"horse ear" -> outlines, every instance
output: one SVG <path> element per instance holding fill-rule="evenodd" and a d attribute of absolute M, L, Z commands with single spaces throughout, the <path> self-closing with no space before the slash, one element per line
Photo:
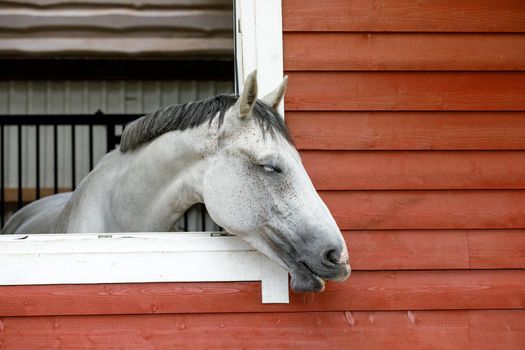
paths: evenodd
<path fill-rule="evenodd" d="M 257 98 L 257 89 L 258 91 L 257 82 L 257 73 L 255 69 L 253 72 L 248 75 L 245 81 L 244 85 L 244 89 L 242 94 L 239 100 L 239 105 L 240 117 L 244 118 L 250 115 Z"/>
<path fill-rule="evenodd" d="M 276 109 L 282 100 L 286 91 L 288 80 L 288 76 L 285 76 L 284 78 L 277 88 L 272 91 L 261 99 L 273 108 Z"/>

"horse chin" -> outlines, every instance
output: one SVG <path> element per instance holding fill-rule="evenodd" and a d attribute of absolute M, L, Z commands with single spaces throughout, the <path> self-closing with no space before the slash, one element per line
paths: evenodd
<path fill-rule="evenodd" d="M 291 272 L 291 287 L 294 292 L 322 292 L 325 287 L 324 281 L 320 277 L 310 272 L 299 269 Z"/>

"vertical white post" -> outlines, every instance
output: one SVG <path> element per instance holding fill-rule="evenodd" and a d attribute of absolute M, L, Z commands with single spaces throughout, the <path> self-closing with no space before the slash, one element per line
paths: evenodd
<path fill-rule="evenodd" d="M 281 0 L 238 0 L 236 3 L 237 28 L 236 33 L 236 40 L 238 49 L 237 56 L 237 63 L 239 91 L 242 91 L 244 78 L 256 68 L 258 72 L 258 81 L 260 97 L 271 91 L 280 83 L 283 77 L 283 53 L 282 30 L 282 7 Z M 284 106 L 279 106 L 279 112 L 284 115 Z"/>
<path fill-rule="evenodd" d="M 265 256 L 261 254 L 261 278 L 262 300 L 263 303 L 289 303 L 288 282 L 288 272 Z"/>
<path fill-rule="evenodd" d="M 262 1 L 256 1 L 255 16 L 256 14 L 256 56 L 258 75 L 258 86 L 262 96 L 276 88 L 283 78 L 283 53 L 282 30 L 282 7 L 281 0 L 266 0 Z M 279 112 L 283 113 L 284 109 L 281 104 Z"/>
<path fill-rule="evenodd" d="M 236 5 L 237 31 L 236 29 L 237 55 L 236 59 L 237 61 L 238 82 L 239 92 L 242 92 L 244 80 L 248 74 L 257 68 L 256 53 L 256 37 L 255 33 L 256 29 L 255 22 L 256 18 L 255 11 L 255 0 L 237 0 Z"/>

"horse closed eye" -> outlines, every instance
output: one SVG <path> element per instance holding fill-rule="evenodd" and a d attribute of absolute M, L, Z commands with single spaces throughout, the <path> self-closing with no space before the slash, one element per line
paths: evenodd
<path fill-rule="evenodd" d="M 267 172 L 270 173 L 282 173 L 282 171 L 279 167 L 267 164 L 264 164 L 260 166 Z"/>

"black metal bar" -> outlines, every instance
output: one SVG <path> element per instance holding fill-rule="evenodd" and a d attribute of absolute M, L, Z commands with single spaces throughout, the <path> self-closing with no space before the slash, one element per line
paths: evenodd
<path fill-rule="evenodd" d="M 106 127 L 106 136 L 107 148 L 107 152 L 109 152 L 114 149 L 115 145 L 115 125 L 113 124 L 107 124 Z"/>
<path fill-rule="evenodd" d="M 39 199 L 41 195 L 40 186 L 40 125 L 36 125 L 35 128 L 35 139 L 36 157 L 35 161 L 36 183 L 35 182 L 36 188 L 35 187 L 36 194 L 36 199 Z"/>
<path fill-rule="evenodd" d="M 184 214 L 183 224 L 184 232 L 187 232 L 188 230 L 188 214 L 186 211 Z"/>
<path fill-rule="evenodd" d="M 18 124 L 17 128 L 18 140 L 17 138 L 18 145 L 17 150 L 18 148 L 18 190 L 17 188 L 18 196 L 18 201 L 17 206 L 19 210 L 23 205 L 22 179 L 23 173 L 22 175 L 23 169 L 22 158 L 23 154 L 22 143 L 22 126 Z"/>
<path fill-rule="evenodd" d="M 90 124 L 89 127 L 89 170 L 91 171 L 93 168 L 94 159 L 93 140 L 93 125 Z"/>
<path fill-rule="evenodd" d="M 98 112 L 94 114 L 64 114 L 50 115 L 40 114 L 23 115 L 19 114 L 5 115 L 0 115 L 1 124 L 6 125 L 57 125 L 103 125 L 112 124 L 116 125 L 121 124 L 126 124 L 144 115 L 142 114 L 105 114 L 101 112 Z"/>
<path fill-rule="evenodd" d="M 5 166 L 4 151 L 4 125 L 0 125 L 0 188 L 1 192 L 0 193 L 0 227 L 4 227 L 5 217 L 5 179 L 4 174 L 5 176 L 4 170 Z"/>
<path fill-rule="evenodd" d="M 236 5 L 237 1 L 235 0 L 233 2 L 233 24 L 232 22 L 233 33 L 234 41 L 233 39 L 234 47 L 234 58 L 238 57 L 237 55 L 238 51 L 237 42 L 236 37 L 237 39 L 237 32 L 240 32 L 240 28 L 238 28 L 237 9 L 236 11 L 237 7 Z M 234 86 L 234 92 L 237 96 L 239 93 L 239 83 L 238 78 L 239 80 L 238 72 L 237 61 L 235 58 L 232 63 L 233 64 Z"/>
<path fill-rule="evenodd" d="M 71 151 L 71 158 L 72 162 L 71 167 L 71 177 L 72 175 L 71 186 L 72 190 L 74 190 L 76 186 L 76 140 L 75 129 L 75 125 L 71 125 L 71 140 L 72 144 Z"/>
<path fill-rule="evenodd" d="M 135 59 L 131 57 L 122 59 L 108 57 L 102 60 L 66 57 L 62 59 L 58 57 L 48 58 L 39 58 L 33 57 L 29 59 L 24 58 L 14 59 L 4 56 L 0 59 L 0 67 L 2 67 L 2 80 L 86 80 L 90 81 L 103 80 L 176 80 L 231 81 L 233 74 L 233 52 L 230 56 L 219 59 L 191 59 L 147 58 L 143 57 Z"/>
<path fill-rule="evenodd" d="M 200 210 L 201 208 L 201 231 L 205 231 L 206 229 L 206 208 L 204 204 L 202 204 Z"/>
<path fill-rule="evenodd" d="M 54 165 L 54 194 L 58 193 L 58 140 L 57 125 L 53 125 L 53 145 Z"/>

